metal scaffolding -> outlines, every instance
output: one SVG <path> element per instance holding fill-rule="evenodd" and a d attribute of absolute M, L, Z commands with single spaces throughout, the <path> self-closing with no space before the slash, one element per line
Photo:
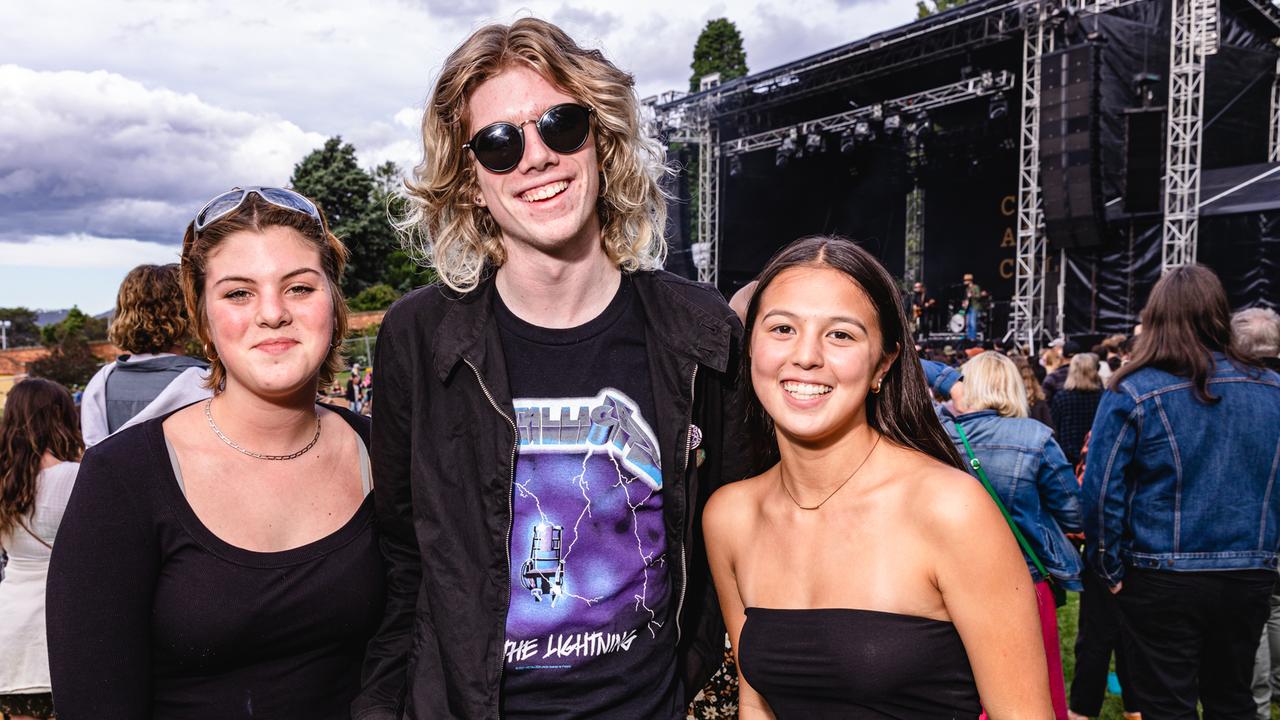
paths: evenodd
<path fill-rule="evenodd" d="M 909 289 L 917 282 L 923 282 L 923 257 L 925 236 L 925 191 L 916 178 L 906 199 L 906 209 L 904 239 L 905 252 L 903 285 L 905 289 Z M 924 161 L 924 151 L 923 144 L 918 136 L 910 136 L 907 140 L 907 156 L 913 179 L 918 177 L 918 171 Z"/>
<path fill-rule="evenodd" d="M 1046 31 L 1041 2 L 1033 0 L 1024 5 L 1024 27 L 1021 120 L 1019 140 L 1019 172 L 1015 272 L 1015 287 L 1006 341 L 1011 339 L 1034 350 L 1045 334 L 1044 311 L 1044 274 L 1047 243 L 1044 235 L 1040 191 L 1040 105 L 1041 59 L 1052 39 Z"/>
<path fill-rule="evenodd" d="M 1272 84 L 1270 102 L 1269 142 L 1268 147 L 1268 162 L 1280 162 L 1280 58 L 1278 58 L 1275 73 Z"/>
<path fill-rule="evenodd" d="M 1012 73 L 1002 71 L 997 73 L 986 72 L 977 77 L 884 101 L 875 105 L 867 105 L 845 112 L 758 133 L 726 142 L 723 149 L 726 156 L 777 147 L 786 139 L 800 133 L 835 133 L 852 127 L 860 120 L 869 120 L 878 114 L 915 113 L 994 94 L 1012 89 L 1016 79 Z"/>
<path fill-rule="evenodd" d="M 692 247 L 694 264 L 697 270 L 698 281 L 714 285 L 717 281 L 718 269 L 720 189 L 720 162 L 721 150 L 718 138 L 718 127 L 708 113 L 703 113 L 699 120 L 698 147 L 699 205 L 697 215 L 698 240 Z"/>
<path fill-rule="evenodd" d="M 1205 56 L 1218 52 L 1218 0 L 1172 0 L 1169 105 L 1167 132 L 1164 217 L 1161 274 L 1174 268 L 1195 262 L 1198 225 L 1203 124 Z"/>

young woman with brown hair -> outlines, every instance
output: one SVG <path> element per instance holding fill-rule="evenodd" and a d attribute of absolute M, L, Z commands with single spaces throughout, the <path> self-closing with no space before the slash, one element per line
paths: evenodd
<path fill-rule="evenodd" d="M 5 580 L 0 583 L 0 715 L 16 720 L 53 717 L 45 618 L 45 586 L 51 550 L 76 477 L 82 448 L 76 409 L 68 390 L 51 381 L 34 377 L 17 383 L 8 394 L 0 424 L 0 545 L 9 555 Z"/>
<path fill-rule="evenodd" d="M 1275 490 L 1280 453 L 1280 376 L 1234 346 L 1228 297 L 1216 275 L 1205 266 L 1191 265 L 1172 269 L 1156 283 L 1141 314 L 1142 330 L 1130 361 L 1112 376 L 1093 423 L 1083 484 L 1087 558 L 1104 584 L 1115 594 L 1132 644 L 1129 671 L 1138 711 L 1148 718 L 1195 718 L 1199 700 L 1207 717 L 1252 717 L 1256 710 L 1250 690 L 1253 661 L 1276 579 L 1277 547 L 1280 542 L 1280 509 Z"/>
<path fill-rule="evenodd" d="M 48 579 L 50 662 L 59 720 L 160 717 L 229 719 L 264 717 L 345 720 L 357 690 L 365 647 L 382 617 L 384 573 L 374 528 L 365 417 L 315 404 L 317 390 L 344 365 L 339 349 L 346 327 L 346 306 L 339 285 L 347 253 L 311 200 L 283 188 L 252 187 L 221 193 L 203 207 L 185 232 L 181 275 L 189 316 L 212 364 L 208 382 L 214 397 L 116 433 L 86 454 Z"/>

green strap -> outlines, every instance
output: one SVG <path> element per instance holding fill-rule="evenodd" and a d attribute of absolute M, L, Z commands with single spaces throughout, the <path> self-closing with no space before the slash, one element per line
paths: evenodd
<path fill-rule="evenodd" d="M 1023 550 L 1031 560 L 1044 579 L 1050 580 L 1051 576 L 1041 562 L 1012 518 L 990 483 L 980 462 L 973 451 L 962 425 L 958 422 L 954 422 L 955 426 L 970 459 L 969 464 L 977 474 L 984 487 L 996 504 Z"/>

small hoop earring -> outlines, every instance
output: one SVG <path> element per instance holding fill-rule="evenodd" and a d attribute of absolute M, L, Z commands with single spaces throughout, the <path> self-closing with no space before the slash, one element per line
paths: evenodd
<path fill-rule="evenodd" d="M 877 378 L 871 388 L 873 394 L 879 395 L 882 385 L 882 378 Z"/>
<path fill-rule="evenodd" d="M 217 360 L 216 352 L 213 351 L 209 342 L 204 342 L 203 347 L 204 353 L 206 358 L 212 362 Z"/>

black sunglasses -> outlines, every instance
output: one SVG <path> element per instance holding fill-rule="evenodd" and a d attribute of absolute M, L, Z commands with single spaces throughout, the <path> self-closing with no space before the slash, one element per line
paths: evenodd
<path fill-rule="evenodd" d="M 524 138 L 523 125 L 533 122 L 544 144 L 554 152 L 562 154 L 574 153 L 584 145 L 589 133 L 592 108 L 572 103 L 565 103 L 551 106 L 536 120 L 518 124 L 507 122 L 496 122 L 481 128 L 462 148 L 470 149 L 479 163 L 491 172 L 498 173 L 509 172 L 519 164 L 524 152 Z"/>

